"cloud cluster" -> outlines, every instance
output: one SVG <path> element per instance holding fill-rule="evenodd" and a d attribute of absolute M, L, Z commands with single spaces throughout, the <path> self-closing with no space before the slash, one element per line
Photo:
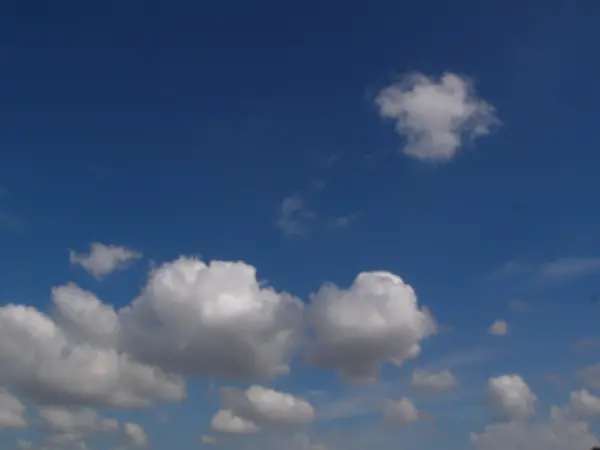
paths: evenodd
<path fill-rule="evenodd" d="M 535 411 L 536 396 L 520 375 L 505 375 L 489 380 L 489 391 L 494 400 L 495 411 L 501 410 L 503 421 L 488 424 L 481 433 L 471 433 L 471 441 L 477 450 L 499 450 L 508 448 L 518 450 L 550 450 L 589 449 L 600 444 L 597 438 L 592 432 L 588 421 L 600 414 L 600 399 L 585 391 L 571 392 L 569 404 L 562 406 L 552 406 L 547 418 L 532 418 Z"/>
<path fill-rule="evenodd" d="M 257 385 L 253 385 L 245 391 L 234 388 L 223 388 L 221 393 L 222 399 L 222 409 L 216 413 L 211 422 L 212 428 L 216 431 L 223 433 L 238 434 L 254 433 L 265 427 L 271 427 L 279 425 L 297 425 L 310 423 L 314 420 L 316 413 L 312 405 L 307 401 L 289 394 L 262 387 Z"/>
<path fill-rule="evenodd" d="M 436 162 L 447 162 L 457 155 L 464 143 L 465 139 L 474 139 L 488 134 L 500 123 L 496 116 L 494 107 L 477 97 L 471 81 L 452 73 L 446 73 L 438 81 L 421 74 L 413 74 L 383 89 L 375 99 L 380 115 L 384 118 L 393 120 L 398 134 L 406 139 L 406 145 L 403 150 L 406 155 L 423 161 Z"/>

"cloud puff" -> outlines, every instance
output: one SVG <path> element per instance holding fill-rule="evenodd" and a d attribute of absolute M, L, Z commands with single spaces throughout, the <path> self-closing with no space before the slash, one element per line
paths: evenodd
<path fill-rule="evenodd" d="M 216 413 L 212 422 L 214 429 L 221 432 L 238 434 L 258 431 L 259 428 L 281 425 L 296 425 L 309 423 L 315 419 L 315 410 L 309 402 L 293 395 L 254 385 L 244 391 L 233 388 L 223 388 L 221 392 L 223 409 Z"/>
<path fill-rule="evenodd" d="M 505 336 L 508 332 L 508 325 L 506 321 L 499 319 L 492 323 L 488 329 L 488 333 L 495 336 Z"/>
<path fill-rule="evenodd" d="M 141 253 L 131 250 L 121 246 L 107 245 L 97 242 L 90 244 L 90 250 L 88 254 L 78 253 L 72 250 L 69 251 L 69 257 L 71 264 L 77 264 L 83 267 L 89 273 L 96 278 L 100 278 L 126 266 L 128 262 L 142 257 Z"/>
<path fill-rule="evenodd" d="M 39 404 L 75 405 L 79 404 L 102 405 L 117 407 L 133 407 L 148 406 L 153 400 L 180 401 L 185 397 L 185 385 L 181 378 L 163 373 L 159 369 L 136 362 L 128 355 L 113 348 L 97 346 L 93 343 L 74 339 L 50 317 L 31 307 L 9 304 L 0 308 L 0 382 L 27 398 Z M 66 329 L 80 330 L 88 318 L 84 316 L 64 314 L 61 319 Z M 91 296 L 85 295 L 81 300 L 95 304 Z"/>
<path fill-rule="evenodd" d="M 386 404 L 383 410 L 384 420 L 386 423 L 396 425 L 405 425 L 418 420 L 420 415 L 419 412 L 411 400 L 407 398 L 403 398 L 397 401 L 391 401 Z"/>
<path fill-rule="evenodd" d="M 415 357 L 420 353 L 420 341 L 435 332 L 436 328 L 433 318 L 425 308 L 419 308 L 414 290 L 399 277 L 388 272 L 365 272 L 358 275 L 350 288 L 345 290 L 331 284 L 324 285 L 312 297 L 307 313 L 309 324 L 313 329 L 316 339 L 309 351 L 309 361 L 314 365 L 335 370 L 345 379 L 362 382 L 377 379 L 382 364 L 392 362 L 398 365 L 408 358 Z"/>
<path fill-rule="evenodd" d="M 262 287 L 256 278 L 256 268 L 242 262 L 211 261 L 208 265 L 197 259 L 183 257 L 154 271 L 141 295 L 127 308 L 120 311 L 123 345 L 126 350 L 140 360 L 183 375 L 200 376 L 220 376 L 232 379 L 266 379 L 280 374 L 294 348 L 300 331 L 303 309 L 302 301 L 286 293 L 279 293 L 269 287 Z"/>
<path fill-rule="evenodd" d="M 297 194 L 284 198 L 279 208 L 276 225 L 285 235 L 289 237 L 306 235 L 309 231 L 313 222 L 316 218 L 316 213 L 308 208 L 303 197 Z"/>
<path fill-rule="evenodd" d="M 496 117 L 494 107 L 477 97 L 470 80 L 451 73 L 446 73 L 438 81 L 420 74 L 415 74 L 405 77 L 399 82 L 385 88 L 376 97 L 375 102 L 382 117 L 394 120 L 397 133 L 406 139 L 407 143 L 403 150 L 406 155 L 423 161 L 446 162 L 456 156 L 466 138 L 472 139 L 489 134 L 494 126 L 500 125 Z"/>
<path fill-rule="evenodd" d="M 412 374 L 411 385 L 417 390 L 427 394 L 434 395 L 440 394 L 448 390 L 453 388 L 457 385 L 457 381 L 454 375 L 449 370 L 445 370 L 438 372 L 430 372 L 426 370 L 415 369 Z"/>
<path fill-rule="evenodd" d="M 600 416 L 600 398 L 593 395 L 587 390 L 584 389 L 579 391 L 575 391 L 570 394 L 570 403 L 562 407 L 558 407 L 554 406 L 551 410 L 551 416 L 558 419 L 568 419 L 578 421 L 586 421 L 596 417 Z"/>
<path fill-rule="evenodd" d="M 26 408 L 19 400 L 19 399 L 10 394 L 6 389 L 0 387 L 0 430 L 10 428 L 23 428 L 28 425 L 25 416 Z"/>
<path fill-rule="evenodd" d="M 128 422 L 124 424 L 123 430 L 126 440 L 129 444 L 138 447 L 146 447 L 148 444 L 148 438 L 145 432 L 139 424 Z"/>
<path fill-rule="evenodd" d="M 488 383 L 488 396 L 492 405 L 502 418 L 509 420 L 519 420 L 531 416 L 535 413 L 535 407 L 537 398 L 530 388 L 520 375 L 504 375 L 495 378 L 491 378 Z"/>

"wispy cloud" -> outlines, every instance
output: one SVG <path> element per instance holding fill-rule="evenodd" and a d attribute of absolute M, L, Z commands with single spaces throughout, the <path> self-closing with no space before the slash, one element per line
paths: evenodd
<path fill-rule="evenodd" d="M 447 354 L 426 364 L 423 368 L 429 371 L 434 371 L 456 369 L 467 366 L 471 366 L 489 361 L 501 356 L 504 350 L 497 348 L 475 347 L 471 348 L 459 350 Z"/>
<path fill-rule="evenodd" d="M 519 300 L 512 300 L 508 302 L 508 306 L 511 311 L 518 313 L 527 313 L 535 311 L 535 307 L 529 303 Z"/>
<path fill-rule="evenodd" d="M 595 348 L 600 347 L 600 337 L 596 337 L 592 338 L 588 338 L 580 340 L 574 343 L 572 347 L 574 351 L 580 352 Z"/>
<path fill-rule="evenodd" d="M 308 208 L 303 197 L 299 194 L 295 194 L 284 198 L 279 208 L 276 225 L 286 237 L 292 237 L 305 236 L 309 234 L 317 217 L 316 213 L 312 210 Z"/>
<path fill-rule="evenodd" d="M 568 282 L 594 275 L 600 274 L 600 257 L 562 257 L 554 260 L 536 263 L 521 261 L 509 261 L 483 279 L 486 281 L 496 281 L 519 280 L 532 286 L 539 287 Z"/>
<path fill-rule="evenodd" d="M 0 228 L 4 228 L 13 231 L 17 231 L 21 229 L 23 225 L 23 222 L 21 218 L 5 211 L 0 211 Z"/>
<path fill-rule="evenodd" d="M 357 212 L 347 215 L 334 217 L 330 219 L 329 224 L 329 228 L 333 231 L 342 229 L 347 227 L 353 223 L 357 220 L 362 216 L 362 212 Z"/>

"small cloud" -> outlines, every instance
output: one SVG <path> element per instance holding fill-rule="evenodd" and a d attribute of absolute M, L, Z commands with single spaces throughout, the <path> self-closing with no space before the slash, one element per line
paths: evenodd
<path fill-rule="evenodd" d="M 592 389 L 600 389 L 600 363 L 599 363 L 586 367 L 575 374 L 577 378 L 589 388 Z"/>
<path fill-rule="evenodd" d="M 446 73 L 439 79 L 434 79 L 418 73 L 403 77 L 400 81 L 385 88 L 379 93 L 375 100 L 380 115 L 384 118 L 394 120 L 397 134 L 406 139 L 406 145 L 402 151 L 408 156 L 423 161 L 440 163 L 447 162 L 456 156 L 465 142 L 491 133 L 492 129 L 500 125 L 493 106 L 477 97 L 472 81 L 452 73 Z"/>
<path fill-rule="evenodd" d="M 362 214 L 360 212 L 356 212 L 348 215 L 335 217 L 331 219 L 329 225 L 330 225 L 330 229 L 335 230 L 346 228 L 360 218 Z"/>
<path fill-rule="evenodd" d="M 488 329 L 488 333 L 495 336 L 505 336 L 508 332 L 508 325 L 506 321 L 500 319 L 493 322 Z"/>
<path fill-rule="evenodd" d="M 88 254 L 78 253 L 72 250 L 69 251 L 69 259 L 71 264 L 77 264 L 83 267 L 89 273 L 93 276 L 98 279 L 111 273 L 116 270 L 125 268 L 128 262 L 142 257 L 141 253 L 129 249 L 125 247 L 105 244 L 95 242 L 90 245 L 90 250 Z"/>
<path fill-rule="evenodd" d="M 313 210 L 308 209 L 302 196 L 296 194 L 284 198 L 279 208 L 276 226 L 282 231 L 285 236 L 290 237 L 306 236 L 309 233 L 316 218 L 316 214 Z"/>
<path fill-rule="evenodd" d="M 216 438 L 212 436 L 204 435 L 201 438 L 201 443 L 205 445 L 210 445 L 215 444 L 218 442 Z"/>

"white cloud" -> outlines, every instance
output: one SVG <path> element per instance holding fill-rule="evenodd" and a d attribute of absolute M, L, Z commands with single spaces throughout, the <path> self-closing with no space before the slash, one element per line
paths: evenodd
<path fill-rule="evenodd" d="M 302 319 L 303 303 L 287 293 L 279 293 L 269 287 L 262 287 L 256 278 L 256 268 L 241 262 L 212 261 L 208 265 L 198 259 L 180 258 L 155 270 L 141 295 L 127 308 L 120 311 L 123 345 L 132 355 L 143 361 L 184 375 L 201 376 L 220 376 L 232 379 L 259 379 L 270 378 L 280 374 L 295 346 Z"/>
<path fill-rule="evenodd" d="M 116 432 L 119 428 L 118 422 L 114 419 L 107 419 L 103 418 L 95 411 L 89 408 L 83 408 L 71 409 L 63 407 L 40 407 L 37 412 L 47 429 L 58 434 L 82 436 L 95 433 L 103 433 Z"/>
<path fill-rule="evenodd" d="M 133 361 L 131 357 L 113 348 L 99 347 L 90 342 L 81 342 L 74 340 L 50 317 L 31 307 L 8 304 L 0 308 L 0 385 L 4 384 L 16 392 L 40 404 L 74 405 L 78 404 L 105 405 L 117 407 L 133 407 L 148 406 L 153 400 L 180 401 L 185 397 L 185 386 L 182 379 L 166 374 L 155 368 Z M 72 329 L 81 329 L 81 323 L 77 323 L 79 316 L 73 315 Z"/>
<path fill-rule="evenodd" d="M 390 401 L 384 408 L 383 413 L 385 422 L 389 424 L 398 425 L 405 425 L 418 420 L 420 415 L 419 412 L 411 400 L 407 398 L 402 398 L 397 401 Z"/>
<path fill-rule="evenodd" d="M 25 428 L 28 424 L 25 416 L 26 412 L 26 408 L 19 400 L 19 399 L 10 394 L 6 389 L 0 387 L 0 430 L 10 428 Z"/>
<path fill-rule="evenodd" d="M 406 139 L 407 143 L 403 151 L 406 155 L 423 161 L 446 162 L 456 156 L 466 139 L 472 139 L 489 134 L 494 126 L 500 125 L 493 106 L 478 98 L 470 80 L 451 73 L 446 73 L 438 81 L 420 74 L 407 76 L 401 81 L 383 89 L 375 100 L 381 117 L 394 120 L 397 133 Z"/>
<path fill-rule="evenodd" d="M 107 245 L 97 242 L 90 244 L 90 250 L 88 254 L 78 253 L 72 250 L 69 251 L 69 257 L 71 264 L 76 264 L 80 265 L 89 273 L 96 278 L 100 278 L 109 274 L 116 270 L 123 268 L 131 261 L 142 257 L 142 254 L 122 246 Z"/>
<path fill-rule="evenodd" d="M 493 322 L 488 329 L 488 333 L 495 336 L 505 336 L 508 332 L 508 325 L 506 321 L 499 319 Z"/>
<path fill-rule="evenodd" d="M 455 387 L 457 385 L 457 381 L 454 375 L 449 370 L 445 370 L 437 372 L 430 372 L 426 370 L 415 369 L 412 374 L 411 383 L 414 388 L 424 393 L 434 395 L 440 394 Z"/>
<path fill-rule="evenodd" d="M 509 420 L 513 420 L 522 419 L 531 416 L 535 413 L 535 409 L 537 398 L 530 388 L 520 375 L 505 375 L 489 379 L 488 386 L 488 396 L 493 406 L 502 418 Z"/>
<path fill-rule="evenodd" d="M 358 275 L 350 289 L 344 290 L 332 284 L 324 285 L 317 293 L 313 294 L 308 311 L 308 320 L 317 335 L 309 354 L 309 361 L 314 365 L 338 371 L 343 378 L 353 381 L 371 381 L 377 378 L 382 364 L 390 362 L 400 365 L 405 359 L 417 356 L 420 351 L 420 341 L 433 333 L 436 328 L 433 318 L 425 308 L 419 308 L 414 290 L 399 277 L 388 272 L 366 272 Z"/>
<path fill-rule="evenodd" d="M 561 407 L 554 406 L 551 410 L 551 416 L 558 419 L 570 419 L 576 421 L 586 421 L 596 417 L 600 416 L 600 398 L 593 395 L 587 390 L 584 389 L 579 391 L 575 391 L 570 394 L 570 399 L 569 404 Z"/>
<path fill-rule="evenodd" d="M 211 420 L 211 427 L 218 432 L 232 434 L 241 434 L 254 433 L 259 431 L 259 427 L 250 420 L 237 416 L 230 410 L 220 410 L 215 414 Z"/>
<path fill-rule="evenodd" d="M 126 440 L 129 444 L 138 447 L 146 447 L 148 444 L 148 438 L 145 432 L 139 424 L 128 422 L 124 424 L 123 430 Z"/>
<path fill-rule="evenodd" d="M 228 433 L 244 433 L 256 431 L 260 428 L 281 425 L 297 425 L 311 423 L 315 417 L 315 410 L 309 402 L 293 395 L 254 385 L 244 391 L 234 388 L 225 388 L 221 389 L 222 401 L 222 410 L 218 411 L 213 418 L 213 427 L 218 431 Z"/>

